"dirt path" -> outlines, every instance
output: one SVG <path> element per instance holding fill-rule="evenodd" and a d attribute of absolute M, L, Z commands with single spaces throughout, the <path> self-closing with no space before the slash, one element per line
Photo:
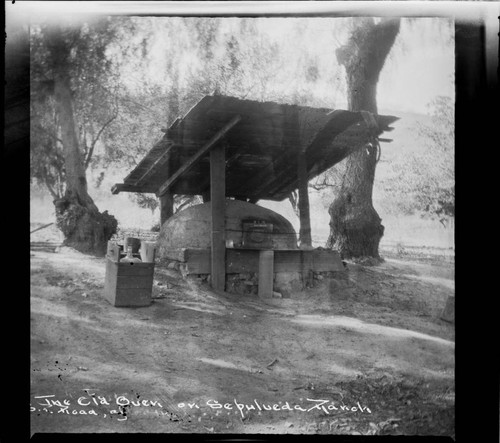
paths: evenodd
<path fill-rule="evenodd" d="M 389 260 L 376 268 L 349 264 L 349 281 L 324 284 L 288 299 L 261 300 L 257 298 L 215 293 L 198 283 L 179 279 L 173 271 L 156 268 L 153 305 L 143 308 L 113 308 L 102 296 L 105 269 L 104 260 L 85 256 L 65 247 L 58 253 L 32 251 L 31 304 L 31 432 L 149 432 L 234 433 L 420 434 L 454 435 L 454 326 L 438 319 L 446 298 L 453 293 L 453 265 Z"/>

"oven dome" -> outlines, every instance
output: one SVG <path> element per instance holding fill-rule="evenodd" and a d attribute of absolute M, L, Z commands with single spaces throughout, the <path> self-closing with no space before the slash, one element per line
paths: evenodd
<path fill-rule="evenodd" d="M 226 241 L 231 241 L 236 248 L 244 243 L 244 230 L 248 230 L 248 226 L 255 222 L 257 226 L 261 225 L 270 227 L 272 224 L 272 232 L 269 228 L 270 241 L 266 243 L 272 249 L 297 249 L 297 236 L 291 223 L 281 215 L 269 209 L 250 203 L 238 200 L 226 200 L 226 215 L 225 219 Z M 160 259 L 166 255 L 166 250 L 173 250 L 185 248 L 211 248 L 211 228 L 210 223 L 211 203 L 207 202 L 187 208 L 172 216 L 162 225 L 157 243 L 157 254 Z"/>

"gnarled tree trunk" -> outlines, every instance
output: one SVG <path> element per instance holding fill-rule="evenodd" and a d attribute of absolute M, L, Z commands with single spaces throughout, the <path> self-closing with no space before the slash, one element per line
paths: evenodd
<path fill-rule="evenodd" d="M 105 211 L 101 214 L 88 193 L 84 162 L 79 148 L 74 117 L 72 93 L 70 86 L 69 68 L 67 64 L 68 55 L 71 48 L 65 41 L 60 28 L 55 27 L 48 36 L 52 65 L 54 69 L 54 93 L 57 109 L 61 134 L 60 135 L 63 146 L 65 163 L 66 191 L 63 197 L 54 201 L 56 212 L 56 222 L 58 227 L 63 233 L 65 238 L 64 244 L 72 247 L 82 252 L 103 256 L 106 252 L 107 242 L 116 231 L 117 227 L 117 220 Z"/>
<path fill-rule="evenodd" d="M 326 246 L 339 251 L 343 258 L 352 258 L 369 257 L 380 258 L 378 249 L 384 230 L 381 219 L 373 206 L 372 195 L 378 152 L 377 144 L 375 142 L 353 152 L 346 160 L 346 170 L 339 194 L 329 207 L 330 220 L 330 234 Z M 337 59 L 345 68 L 346 72 L 348 92 L 348 106 L 351 111 L 366 111 L 377 114 L 376 92 L 379 76 L 387 56 L 399 31 L 400 19 L 384 19 L 376 25 L 373 18 L 363 18 L 352 34 L 347 44 L 336 51 Z"/>

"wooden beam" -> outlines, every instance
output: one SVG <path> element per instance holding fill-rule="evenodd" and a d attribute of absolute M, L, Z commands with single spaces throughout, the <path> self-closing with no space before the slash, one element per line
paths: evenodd
<path fill-rule="evenodd" d="M 225 287 L 225 254 L 226 250 L 225 245 L 225 150 L 224 146 L 218 146 L 210 151 L 210 183 L 211 205 L 211 285 L 213 289 L 224 291 Z"/>
<path fill-rule="evenodd" d="M 135 172 L 137 169 L 142 167 L 147 161 L 148 156 L 152 153 L 155 153 L 159 151 L 161 152 L 165 149 L 163 145 L 167 145 L 168 140 L 167 140 L 164 135 L 160 140 L 156 142 L 153 146 L 137 165 L 123 180 L 124 182 L 129 183 L 130 183 L 132 178 L 135 174 Z"/>
<path fill-rule="evenodd" d="M 117 194 L 121 192 L 128 192 L 149 193 L 155 193 L 155 190 L 150 187 L 142 186 L 136 186 L 125 183 L 118 183 L 114 185 L 113 185 L 111 189 L 112 194 Z"/>
<path fill-rule="evenodd" d="M 261 298 L 271 298 L 273 294 L 274 270 L 274 250 L 260 250 L 259 253 L 259 259 L 258 282 L 258 296 Z"/>
<path fill-rule="evenodd" d="M 30 235 L 31 234 L 38 231 L 43 229 L 53 224 L 53 222 L 46 224 L 32 231 L 30 231 Z"/>
<path fill-rule="evenodd" d="M 116 195 L 117 194 L 122 190 L 125 185 L 123 184 L 117 183 L 113 185 L 111 189 L 112 194 Z"/>
<path fill-rule="evenodd" d="M 219 131 L 205 144 L 200 148 L 196 154 L 195 154 L 170 177 L 163 184 L 159 189 L 158 194 L 160 196 L 166 192 L 179 178 L 183 174 L 193 167 L 200 159 L 205 154 L 217 144 L 231 128 L 233 128 L 241 119 L 241 115 L 236 115 Z"/>
<path fill-rule="evenodd" d="M 166 220 L 172 216 L 174 212 L 173 209 L 174 200 L 173 196 L 170 192 L 166 192 L 165 194 L 159 197 L 160 203 L 160 223 L 162 227 Z"/>
<path fill-rule="evenodd" d="M 311 287 L 313 283 L 314 260 L 312 247 L 310 250 L 306 250 L 302 251 L 301 260 L 302 258 L 302 268 L 301 273 L 302 281 L 305 287 Z"/>
<path fill-rule="evenodd" d="M 132 183 L 136 186 L 140 185 L 144 182 L 147 177 L 156 172 L 166 163 L 170 155 L 170 153 L 174 146 L 173 142 L 170 142 L 166 149 L 155 161 L 145 173 Z"/>
<path fill-rule="evenodd" d="M 169 128 L 161 128 L 161 130 L 162 132 L 168 134 L 166 135 L 171 135 L 175 129 L 177 129 L 178 124 L 180 123 L 181 119 L 179 116 L 172 124 Z"/>

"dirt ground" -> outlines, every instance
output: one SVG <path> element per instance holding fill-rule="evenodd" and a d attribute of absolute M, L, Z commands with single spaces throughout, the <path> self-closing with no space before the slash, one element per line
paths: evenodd
<path fill-rule="evenodd" d="M 114 308 L 103 297 L 106 260 L 81 254 L 65 246 L 56 252 L 31 249 L 31 432 L 106 432 L 276 434 L 454 435 L 454 325 L 438 318 L 449 295 L 454 295 L 454 262 L 435 258 L 389 257 L 379 266 L 348 265 L 348 280 L 322 283 L 290 298 L 262 300 L 256 297 L 213 292 L 205 283 L 180 279 L 176 272 L 156 267 L 152 306 L 140 308 Z"/>

